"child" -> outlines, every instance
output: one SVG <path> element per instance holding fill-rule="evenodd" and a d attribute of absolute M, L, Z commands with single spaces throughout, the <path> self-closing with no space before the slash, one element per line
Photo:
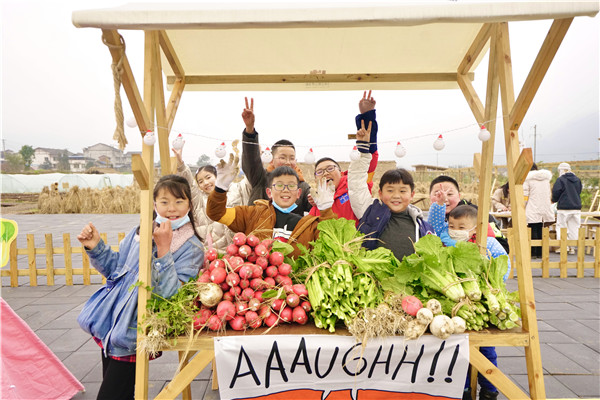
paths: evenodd
<path fill-rule="evenodd" d="M 226 225 L 235 232 L 254 233 L 261 239 L 268 237 L 285 242 L 289 242 L 294 247 L 294 251 L 290 256 L 295 257 L 301 254 L 295 243 L 300 243 L 307 247 L 318 235 L 317 227 L 318 221 L 337 217 L 331 209 L 333 202 L 334 187 L 322 179 L 319 183 L 314 199 L 321 213 L 320 217 L 307 215 L 303 217 L 293 213 L 294 209 L 298 207 L 296 202 L 301 193 L 299 177 L 291 167 L 283 166 L 274 169 L 269 175 L 267 183 L 266 194 L 270 201 L 260 200 L 256 201 L 253 206 L 238 206 L 231 208 L 226 208 L 227 196 L 227 191 L 235 175 L 237 162 L 231 154 L 229 163 L 217 166 L 217 174 L 216 188 L 209 196 L 207 204 L 207 215 L 212 219 Z"/>
<path fill-rule="evenodd" d="M 458 241 L 464 241 L 475 242 L 475 232 L 477 221 L 477 210 L 471 206 L 465 205 L 459 205 L 450 212 L 448 218 L 448 229 L 446 233 L 454 244 Z M 478 381 L 481 388 L 479 396 L 479 400 L 492 400 L 497 398 L 498 392 L 494 385 L 492 384 L 480 374 L 478 374 Z M 505 251 L 495 238 L 487 236 L 487 249 L 491 257 L 495 258 L 501 255 L 506 255 Z M 494 347 L 480 347 L 480 352 L 497 367 L 497 355 Z M 469 370 L 465 387 L 465 392 L 462 399 L 471 399 L 471 392 L 469 375 L 470 369 Z M 509 260 L 508 270 L 502 279 L 506 280 L 510 270 L 510 262 Z"/>
<path fill-rule="evenodd" d="M 430 202 L 431 204 L 428 216 L 428 221 L 434 228 L 437 235 L 441 237 L 443 244 L 450 246 L 454 244 L 446 241 L 447 235 L 442 236 L 441 233 L 447 229 L 447 221 L 448 215 L 453 209 L 459 205 L 469 205 L 477 210 L 477 206 L 465 200 L 460 198 L 459 186 L 456 180 L 449 176 L 440 175 L 433 180 L 430 185 Z M 509 252 L 508 242 L 506 238 L 498 227 L 499 226 L 494 217 L 489 215 L 488 236 L 493 237 L 500 243 L 507 253 Z"/>
<path fill-rule="evenodd" d="M 90 222 L 77 237 L 86 250 L 92 264 L 107 280 L 106 284 L 99 289 L 86 303 L 78 317 L 78 321 L 82 329 L 91 334 L 102 349 L 103 379 L 98 395 L 98 399 L 134 399 L 137 327 L 137 311 L 138 287 L 130 288 L 138 281 L 139 271 L 139 228 L 135 228 L 121 241 L 119 252 L 114 252 L 100 238 L 98 231 Z M 173 296 L 177 291 L 181 282 L 186 282 L 191 278 L 196 277 L 204 259 L 203 247 L 194 230 L 194 218 L 190 203 L 191 194 L 189 186 L 184 178 L 174 175 L 168 175 L 161 178 L 157 183 L 154 190 L 154 201 L 156 217 L 153 238 L 150 285 L 155 293 L 165 298 Z"/>
<path fill-rule="evenodd" d="M 224 225 L 210 220 L 206 214 L 206 204 L 209 194 L 214 190 L 217 172 L 214 166 L 210 165 L 206 165 L 199 168 L 194 177 L 188 166 L 183 162 L 182 153 L 183 148 L 172 150 L 178 160 L 177 175 L 184 177 L 190 186 L 192 197 L 191 199 L 194 211 L 196 232 L 207 246 L 216 248 L 219 252 L 224 253 L 227 247 L 232 241 L 233 233 Z M 228 206 L 231 207 L 247 203 L 250 195 L 250 186 L 248 180 L 244 178 L 242 181 L 233 184 L 228 197 Z"/>
<path fill-rule="evenodd" d="M 349 200 L 348 189 L 348 171 L 342 171 L 338 163 L 331 158 L 325 157 L 317 161 L 315 165 L 315 178 L 319 179 L 323 177 L 334 184 L 335 188 L 334 203 L 332 208 L 334 212 L 338 217 L 356 221 L 358 226 L 358 220 L 353 211 Z M 360 129 L 362 123 L 367 125 L 372 124 L 372 129 L 370 135 L 370 141 L 369 152 L 373 155 L 368 170 L 367 186 L 370 192 L 373 185 L 372 179 L 377 165 L 378 158 L 377 143 L 376 137 L 378 128 L 375 112 L 375 101 L 371 96 L 371 91 L 367 94 L 365 90 L 362 98 L 359 102 L 359 108 L 360 114 L 356 116 L 355 121 L 357 125 L 357 129 Z M 311 215 L 319 215 L 318 208 L 314 205 L 310 211 Z"/>
<path fill-rule="evenodd" d="M 247 97 L 245 100 L 245 108 L 242 115 L 246 128 L 243 132 L 242 147 L 242 169 L 249 181 L 252 188 L 248 205 L 253 205 L 256 200 L 261 199 L 268 200 L 266 192 L 272 171 L 281 166 L 288 166 L 294 170 L 300 181 L 299 183 L 300 193 L 296 201 L 297 206 L 293 212 L 303 217 L 312 207 L 308 199 L 308 195 L 310 191 L 310 185 L 304 180 L 301 169 L 296 164 L 296 152 L 293 143 L 287 140 L 280 140 L 273 145 L 271 149 L 273 158 L 265 170 L 262 165 L 258 143 L 258 132 L 254 129 L 255 117 L 253 110 L 253 98 L 249 106 Z"/>
<path fill-rule="evenodd" d="M 358 229 L 372 240 L 366 240 L 363 246 L 369 249 L 374 249 L 380 246 L 390 249 L 400 261 L 404 256 L 414 253 L 413 243 L 426 234 L 433 233 L 433 229 L 423 218 L 421 210 L 410 203 L 414 195 L 414 182 L 410 173 L 403 169 L 396 169 L 385 172 L 380 181 L 379 199 L 373 199 L 369 190 L 365 183 L 367 179 L 368 169 L 371 158 L 369 151 L 370 126 L 365 130 L 363 121 L 360 129 L 357 133 L 357 147 L 360 153 L 359 160 L 351 162 L 348 173 L 348 192 L 353 212 L 359 219 Z"/>

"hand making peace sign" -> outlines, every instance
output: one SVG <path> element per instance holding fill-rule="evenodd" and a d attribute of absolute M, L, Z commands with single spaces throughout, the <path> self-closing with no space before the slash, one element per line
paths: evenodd
<path fill-rule="evenodd" d="M 242 113 L 242 118 L 245 124 L 247 133 L 254 133 L 255 116 L 253 110 L 253 108 L 254 102 L 252 97 L 251 100 L 250 105 L 249 105 L 247 96 L 246 98 L 245 96 L 245 107 Z"/>
<path fill-rule="evenodd" d="M 364 91 L 363 96 L 363 97 L 359 102 L 359 110 L 361 114 L 375 109 L 376 102 L 375 100 L 371 95 L 371 90 L 369 90 L 368 94 L 368 96 L 366 91 Z"/>

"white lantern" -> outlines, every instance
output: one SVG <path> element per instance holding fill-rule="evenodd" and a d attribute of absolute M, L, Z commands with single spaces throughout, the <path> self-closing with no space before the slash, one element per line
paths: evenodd
<path fill-rule="evenodd" d="M 262 164 L 263 163 L 269 163 L 273 160 L 273 156 L 269 147 L 268 147 L 262 152 L 261 157 Z"/>
<path fill-rule="evenodd" d="M 399 158 L 401 158 L 405 156 L 406 154 L 406 150 L 404 146 L 399 142 L 397 142 L 397 146 L 394 152 L 395 156 Z"/>
<path fill-rule="evenodd" d="M 436 140 L 434 141 L 433 146 L 435 150 L 440 151 L 444 149 L 445 145 L 442 135 L 440 134 Z"/>
<path fill-rule="evenodd" d="M 217 146 L 215 150 L 215 154 L 217 158 L 222 159 L 226 156 L 226 147 L 224 142 L 223 142 L 218 146 Z"/>
<path fill-rule="evenodd" d="M 350 153 L 350 157 L 351 161 L 356 161 L 360 159 L 360 152 L 358 151 L 357 146 L 356 147 L 355 145 Z"/>
<path fill-rule="evenodd" d="M 126 124 L 128 127 L 133 128 L 137 127 L 137 122 L 135 118 L 136 117 L 131 117 L 127 119 Z"/>
<path fill-rule="evenodd" d="M 486 128 L 484 125 L 482 125 L 478 134 L 478 138 L 483 142 L 490 140 L 491 134 Z"/>
<path fill-rule="evenodd" d="M 177 134 L 179 135 L 173 140 L 172 144 L 172 148 L 176 150 L 179 150 L 183 148 L 184 144 L 185 143 L 181 134 Z"/>
<path fill-rule="evenodd" d="M 312 148 L 310 148 L 308 152 L 306 154 L 304 158 L 305 163 L 312 164 L 315 162 L 315 156 Z"/>
<path fill-rule="evenodd" d="M 154 145 L 156 141 L 156 137 L 153 131 L 149 130 L 148 130 L 144 136 L 143 138 L 143 142 L 147 145 L 152 146 Z"/>

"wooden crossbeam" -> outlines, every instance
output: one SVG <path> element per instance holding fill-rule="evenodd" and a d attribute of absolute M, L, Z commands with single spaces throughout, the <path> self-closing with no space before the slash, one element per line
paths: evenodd
<path fill-rule="evenodd" d="M 509 399 L 527 399 L 530 397 L 525 393 L 514 383 L 485 357 L 476 347 L 470 345 L 470 363 L 489 381 L 501 392 Z"/>
<path fill-rule="evenodd" d="M 268 75 L 186 75 L 184 80 L 185 84 L 207 85 L 216 84 L 231 84 L 286 83 L 320 83 L 327 82 L 331 83 L 360 82 L 368 83 L 375 82 L 456 82 L 458 73 L 374 73 L 376 74 L 292 74 Z M 176 76 L 167 76 L 167 84 L 174 84 L 176 80 Z M 474 78 L 474 73 L 469 73 L 465 75 L 471 82 Z"/>
<path fill-rule="evenodd" d="M 158 36 L 160 46 L 174 74 L 178 78 L 182 78 L 185 76 L 183 67 L 165 30 L 158 31 L 159 37 Z"/>
<path fill-rule="evenodd" d="M 458 68 L 458 74 L 465 74 L 470 72 L 476 60 L 484 49 L 491 36 L 493 24 L 489 23 L 485 23 L 482 27 L 465 55 Z"/>
<path fill-rule="evenodd" d="M 533 164 L 533 157 L 531 148 L 524 148 L 521 153 L 515 164 L 514 169 L 515 179 L 515 183 L 521 185 L 523 184 Z"/>
<path fill-rule="evenodd" d="M 145 165 L 141 155 L 137 154 L 132 154 L 132 171 L 135 179 L 141 190 L 148 190 L 150 182 L 149 179 L 149 168 Z"/>
<path fill-rule="evenodd" d="M 209 350 L 204 350 L 200 352 L 190 361 L 186 365 L 174 378 L 171 382 L 169 382 L 161 392 L 157 395 L 156 399 L 175 399 L 193 380 L 214 358 L 213 352 Z"/>
<path fill-rule="evenodd" d="M 545 75 L 574 18 L 568 18 L 554 21 L 546 37 L 523 86 L 516 102 L 510 114 L 509 126 L 513 130 L 517 130 L 520 126 L 530 105 L 538 90 Z"/>
<path fill-rule="evenodd" d="M 457 78 L 457 82 L 459 87 L 463 93 L 471 110 L 479 124 L 481 124 L 485 121 L 484 112 L 484 107 L 475 90 L 471 82 L 467 78 L 464 74 L 458 74 Z"/>
<path fill-rule="evenodd" d="M 148 114 L 145 109 L 138 89 L 135 80 L 132 70 L 126 55 L 121 53 L 119 49 L 115 47 L 108 47 L 114 62 L 118 62 L 123 56 L 122 65 L 121 80 L 125 92 L 128 98 L 130 105 L 138 126 L 141 132 L 145 133 L 152 125 Z M 111 30 L 103 29 L 102 34 L 105 41 L 112 46 L 117 46 L 121 45 L 121 38 L 117 30 Z"/>

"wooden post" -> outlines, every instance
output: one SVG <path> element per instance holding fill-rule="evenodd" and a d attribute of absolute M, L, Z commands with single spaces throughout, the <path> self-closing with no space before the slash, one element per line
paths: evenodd
<path fill-rule="evenodd" d="M 496 30 L 496 66 L 499 77 L 500 90 L 502 101 L 502 109 L 505 143 L 510 191 L 517 273 L 522 319 L 523 330 L 530 334 L 530 343 L 525 348 L 525 352 L 528 375 L 529 390 L 532 399 L 546 399 L 544 383 L 534 295 L 530 261 L 530 249 L 527 245 L 526 221 L 523 190 L 522 184 L 517 184 L 513 170 L 519 155 L 519 148 L 518 131 L 510 129 L 509 116 L 515 104 L 510 45 L 509 41 L 508 22 L 497 23 Z"/>
<path fill-rule="evenodd" d="M 152 62 L 152 82 L 155 92 L 154 96 L 155 102 L 155 109 L 157 125 L 156 133 L 158 139 L 161 168 L 161 176 L 167 175 L 171 173 L 170 160 L 171 162 L 170 154 L 169 133 L 166 111 L 162 75 L 162 69 L 160 56 L 159 39 L 159 31 L 152 31 L 153 40 L 152 38 L 153 49 L 152 53 L 153 57 Z"/>
<path fill-rule="evenodd" d="M 584 278 L 584 274 L 585 240 L 585 228 L 581 227 L 580 226 L 578 234 L 577 253 L 577 278 Z"/>
<path fill-rule="evenodd" d="M 549 276 L 549 227 L 544 227 L 542 231 L 542 278 L 548 278 Z"/>
<path fill-rule="evenodd" d="M 154 184 L 154 147 L 143 143 L 142 154 L 143 167 L 147 169 L 148 185 L 140 191 L 140 215 L 141 219 L 140 230 L 139 280 L 143 283 L 138 289 L 138 321 L 142 321 L 146 313 L 146 304 L 150 296 L 150 292 L 144 288 L 150 284 L 152 253 L 152 223 L 153 203 L 152 192 Z M 157 35 L 151 31 L 145 31 L 144 95 L 144 103 L 147 115 L 154 121 L 155 101 L 156 89 L 153 84 L 152 77 L 152 69 L 157 67 L 154 64 L 155 57 L 154 53 L 157 49 Z M 148 399 L 148 379 L 149 363 L 148 356 L 139 345 L 142 338 L 138 331 L 137 341 L 135 399 Z"/>
<path fill-rule="evenodd" d="M 54 286 L 54 258 L 52 234 L 45 234 L 45 242 L 46 264 L 46 270 L 47 286 Z"/>
<path fill-rule="evenodd" d="M 73 285 L 73 281 L 72 258 L 72 252 L 70 234 L 68 233 L 64 233 L 63 236 L 64 259 L 65 261 L 65 279 L 66 285 L 71 286 Z"/>
<path fill-rule="evenodd" d="M 595 257 L 594 266 L 594 277 L 596 278 L 600 278 L 600 232 L 597 228 L 596 233 L 595 240 L 594 259 Z"/>
<path fill-rule="evenodd" d="M 82 255 L 83 273 L 83 284 L 86 285 L 90 285 L 91 283 L 91 278 L 90 261 L 84 246 L 82 244 L 81 251 Z"/>
<path fill-rule="evenodd" d="M 34 236 L 33 234 L 27 234 L 26 238 L 27 242 L 27 248 L 28 262 L 30 282 L 30 286 L 37 286 L 37 272 Z"/>
<path fill-rule="evenodd" d="M 568 254 L 567 247 L 567 228 L 561 228 L 560 235 L 561 236 L 560 243 L 560 278 L 567 278 L 567 252 Z"/>
<path fill-rule="evenodd" d="M 194 355 L 195 352 L 178 351 L 178 356 L 180 364 L 180 369 L 182 369 L 186 367 L 190 358 Z M 192 398 L 191 388 L 189 384 L 188 386 L 185 387 L 181 393 L 182 397 L 182 400 L 191 400 Z"/>
<path fill-rule="evenodd" d="M 10 245 L 10 287 L 18 287 L 18 260 L 17 241 L 13 240 Z"/>

